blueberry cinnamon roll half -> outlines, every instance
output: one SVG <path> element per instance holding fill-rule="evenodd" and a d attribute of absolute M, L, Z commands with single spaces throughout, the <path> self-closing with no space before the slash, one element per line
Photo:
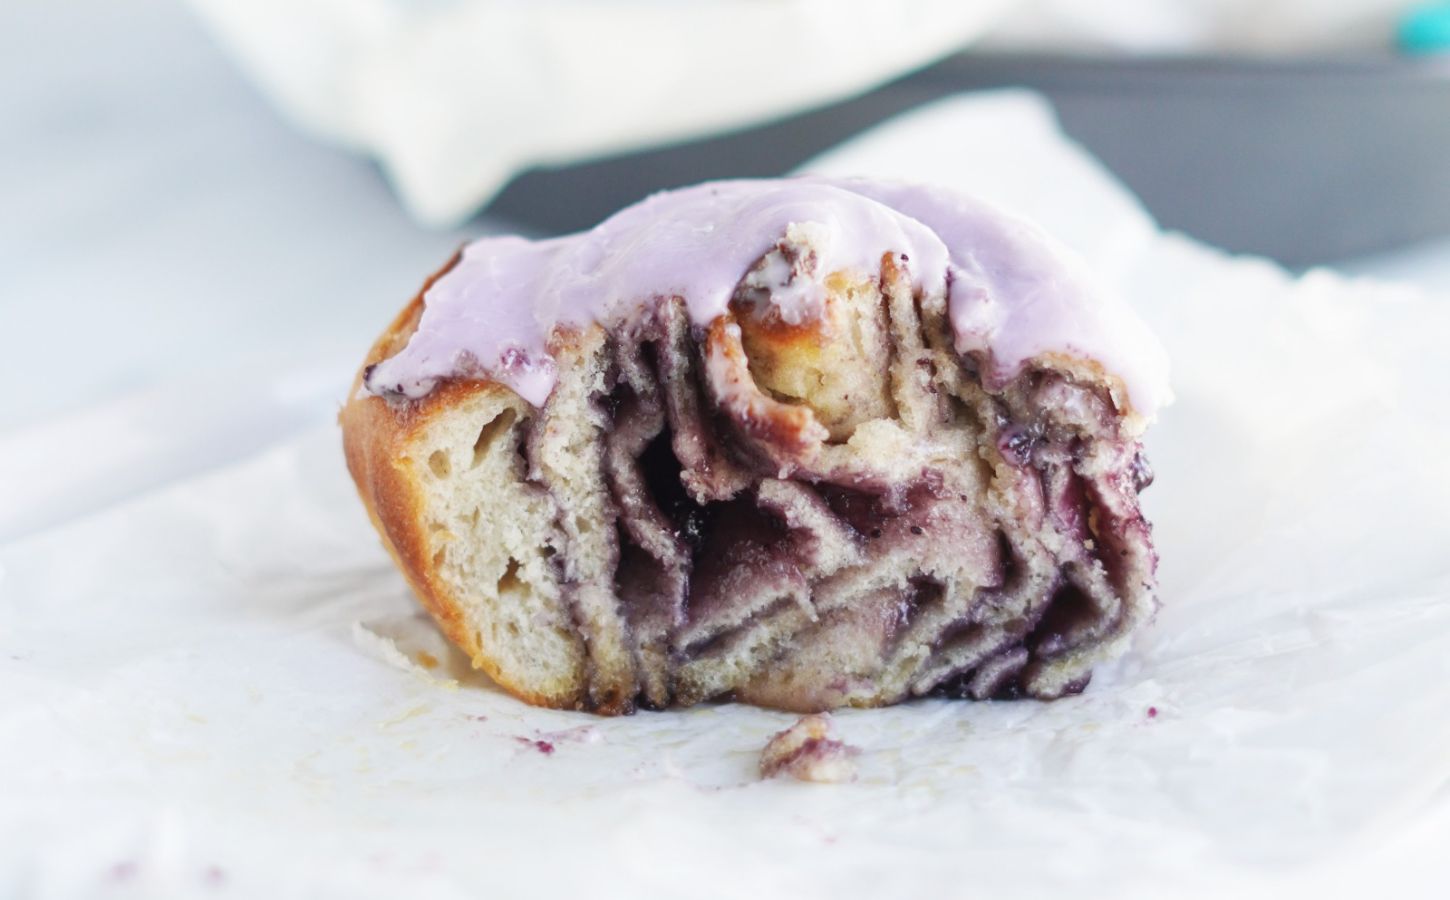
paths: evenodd
<path fill-rule="evenodd" d="M 870 181 L 792 179 L 717 182 L 652 196 L 584 233 L 553 239 L 487 238 L 470 244 L 431 279 L 372 348 L 341 417 L 349 469 L 388 550 L 442 630 L 499 684 L 530 703 L 614 714 L 724 699 L 804 712 L 895 703 L 919 696 L 1052 698 L 1083 689 L 1095 664 L 1117 654 L 1153 611 L 1155 551 L 1137 496 L 1152 478 L 1138 438 L 1168 396 L 1164 352 L 1126 305 L 1096 285 L 1077 258 L 1032 225 L 970 197 L 933 187 Z"/>

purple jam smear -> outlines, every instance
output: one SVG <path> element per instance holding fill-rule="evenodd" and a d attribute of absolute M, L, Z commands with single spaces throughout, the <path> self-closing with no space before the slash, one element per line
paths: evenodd
<path fill-rule="evenodd" d="M 526 747 L 530 747 L 545 756 L 552 755 L 556 749 L 555 745 L 549 741 L 524 737 L 516 737 L 515 741 Z"/>

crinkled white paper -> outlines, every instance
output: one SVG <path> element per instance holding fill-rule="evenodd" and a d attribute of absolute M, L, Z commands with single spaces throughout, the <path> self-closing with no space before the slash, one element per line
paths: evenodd
<path fill-rule="evenodd" d="M 1119 280 L 1173 353 L 1177 399 L 1148 440 L 1158 480 L 1145 496 L 1162 556 L 1162 613 L 1126 660 L 1098 675 L 1084 695 L 1048 704 L 931 702 L 837 714 L 840 736 L 862 749 L 858 782 L 831 786 L 756 780 L 758 751 L 792 716 L 730 705 L 608 719 L 525 707 L 472 673 L 419 614 L 356 501 L 331 423 L 224 468 L 0 548 L 0 894 L 26 896 L 618 897 L 1293 896 L 1311 887 L 1321 895 L 1444 896 L 1450 765 L 1450 363 L 1450 301 L 1318 272 L 1296 281 L 1269 264 L 1229 257 L 1159 232 L 1101 171 L 1057 135 L 1041 105 L 1018 94 L 944 103 L 881 129 L 816 168 L 948 179 L 1026 209 Z"/>

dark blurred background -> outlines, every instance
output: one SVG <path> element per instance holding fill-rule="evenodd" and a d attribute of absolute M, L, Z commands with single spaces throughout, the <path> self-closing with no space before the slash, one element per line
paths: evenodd
<path fill-rule="evenodd" d="M 1450 234 L 1450 59 L 1371 53 L 1339 58 L 1073 56 L 989 52 L 958 54 L 858 98 L 728 136 L 554 169 L 528 171 L 513 181 L 488 210 L 548 232 L 581 229 L 647 191 L 717 177 L 778 174 L 900 111 L 961 91 L 1008 87 L 1029 87 L 1050 99 L 1065 132 L 1088 148 L 1134 191 L 1161 224 L 1231 251 L 1266 255 L 1294 268 L 1328 263 Z"/>

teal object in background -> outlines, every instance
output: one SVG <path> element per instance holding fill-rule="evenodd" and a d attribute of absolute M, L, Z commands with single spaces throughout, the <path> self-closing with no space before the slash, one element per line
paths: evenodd
<path fill-rule="evenodd" d="M 1450 54 L 1450 2 L 1437 2 L 1420 6 L 1407 12 L 1401 20 L 1398 30 L 1398 45 L 1403 52 L 1414 54 Z"/>

